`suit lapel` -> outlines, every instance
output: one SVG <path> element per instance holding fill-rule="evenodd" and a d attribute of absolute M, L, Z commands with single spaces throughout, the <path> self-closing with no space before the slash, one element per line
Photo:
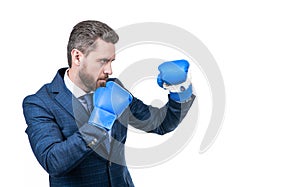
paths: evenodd
<path fill-rule="evenodd" d="M 83 125 L 83 124 L 87 122 L 89 117 L 86 111 L 82 105 L 66 87 L 63 79 L 65 72 L 68 68 L 63 68 L 58 71 L 56 75 L 51 84 L 51 92 L 55 95 L 55 99 L 70 115 L 74 117 L 74 118 L 77 122 L 77 126 L 79 127 Z"/>

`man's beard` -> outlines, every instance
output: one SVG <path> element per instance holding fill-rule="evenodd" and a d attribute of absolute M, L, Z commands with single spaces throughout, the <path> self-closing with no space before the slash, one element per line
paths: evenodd
<path fill-rule="evenodd" d="M 89 91 L 94 91 L 99 87 L 105 87 L 106 85 L 106 80 L 108 79 L 108 75 L 105 74 L 105 76 L 100 78 L 96 80 L 96 83 L 93 78 L 90 74 L 87 73 L 85 66 L 83 69 L 79 71 L 79 77 L 87 90 L 84 91 L 91 92 Z"/>
<path fill-rule="evenodd" d="M 98 79 L 97 83 L 96 84 L 96 88 L 101 87 L 106 87 L 106 81 L 103 81 L 103 79 Z"/>
<path fill-rule="evenodd" d="M 87 92 L 94 91 L 96 89 L 96 85 L 92 76 L 87 73 L 86 72 L 85 70 L 87 69 L 83 69 L 79 71 L 79 77 L 81 81 L 85 87 L 85 91 Z"/>

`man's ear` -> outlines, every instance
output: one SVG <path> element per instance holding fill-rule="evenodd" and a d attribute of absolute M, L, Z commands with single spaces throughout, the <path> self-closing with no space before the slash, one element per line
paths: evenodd
<path fill-rule="evenodd" d="M 73 49 L 71 52 L 72 59 L 72 63 L 76 65 L 77 66 L 79 66 L 83 57 L 83 53 L 77 49 Z"/>

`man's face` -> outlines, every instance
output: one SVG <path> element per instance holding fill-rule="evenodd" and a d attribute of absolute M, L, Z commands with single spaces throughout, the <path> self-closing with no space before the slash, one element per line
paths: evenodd
<path fill-rule="evenodd" d="M 112 74 L 111 64 L 112 62 L 115 58 L 115 48 L 114 44 L 110 43 L 108 43 L 100 39 L 99 39 L 97 40 L 96 41 L 97 47 L 86 56 L 84 55 L 79 68 L 79 77 L 83 85 L 85 91 L 88 92 L 94 90 L 99 87 L 105 87 L 108 76 Z"/>

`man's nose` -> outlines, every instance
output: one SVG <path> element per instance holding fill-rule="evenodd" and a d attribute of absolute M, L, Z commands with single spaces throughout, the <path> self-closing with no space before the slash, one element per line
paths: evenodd
<path fill-rule="evenodd" d="M 112 74 L 112 71 L 111 62 L 110 62 L 106 64 L 104 68 L 104 73 L 110 75 Z"/>

